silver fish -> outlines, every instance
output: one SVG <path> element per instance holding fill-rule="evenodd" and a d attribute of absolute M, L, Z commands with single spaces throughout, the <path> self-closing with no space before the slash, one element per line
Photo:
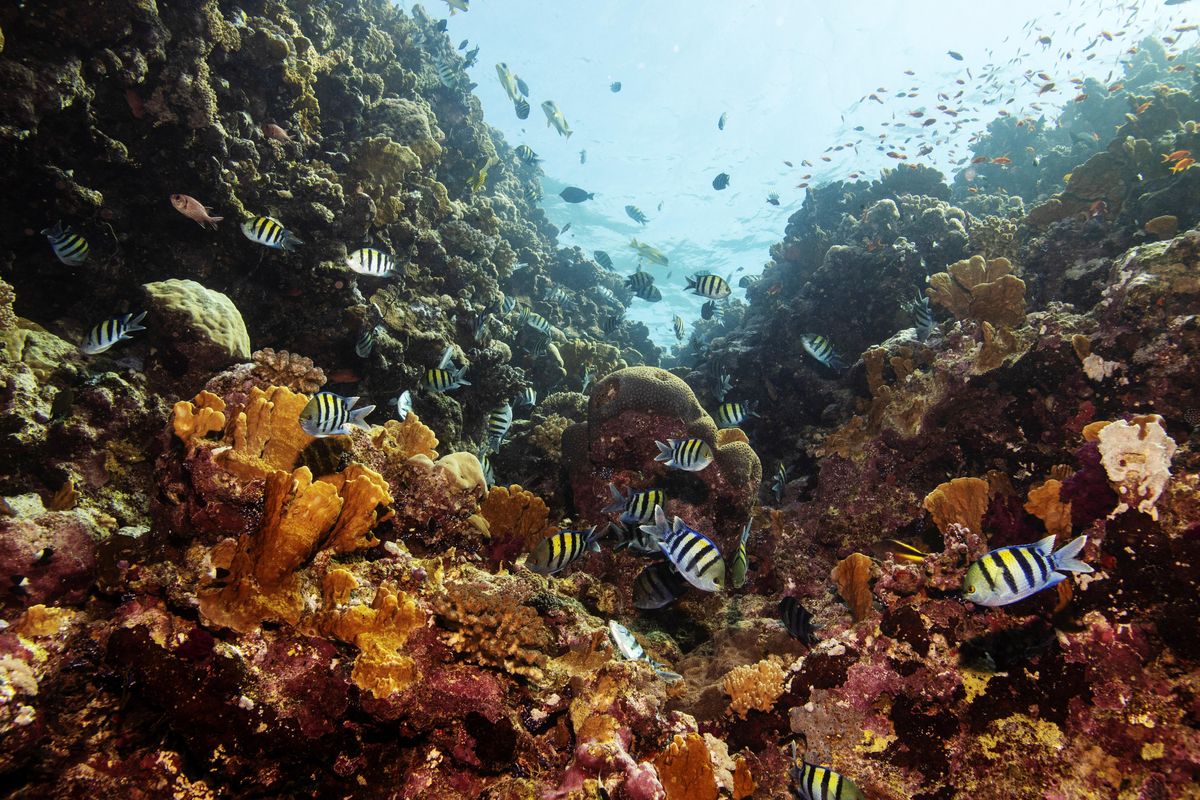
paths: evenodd
<path fill-rule="evenodd" d="M 106 351 L 118 342 L 131 339 L 130 333 L 146 330 L 141 324 L 147 313 L 143 311 L 135 315 L 131 313 L 111 318 L 96 325 L 89 331 L 81 347 L 81 351 L 88 355 L 96 355 Z"/>
<path fill-rule="evenodd" d="M 318 438 L 349 434 L 352 427 L 357 426 L 369 431 L 371 426 L 363 420 L 375 409 L 374 405 L 353 409 L 359 397 L 347 398 L 331 392 L 320 392 L 311 398 L 300 414 L 300 426 L 307 434 Z"/>

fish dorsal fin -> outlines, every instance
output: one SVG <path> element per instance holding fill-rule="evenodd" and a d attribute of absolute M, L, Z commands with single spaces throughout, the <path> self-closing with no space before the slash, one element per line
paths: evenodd
<path fill-rule="evenodd" d="M 1038 541 L 1034 546 L 1042 555 L 1049 557 L 1052 553 L 1054 549 L 1056 538 L 1055 534 L 1052 534 Z"/>
<path fill-rule="evenodd" d="M 438 365 L 438 369 L 447 369 L 452 362 L 453 352 L 453 346 L 448 346 L 444 351 Z"/>

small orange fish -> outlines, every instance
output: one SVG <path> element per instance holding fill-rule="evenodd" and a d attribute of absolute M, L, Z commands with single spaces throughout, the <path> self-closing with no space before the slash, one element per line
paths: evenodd
<path fill-rule="evenodd" d="M 991 163 L 997 165 L 1008 165 L 1012 163 L 1011 159 L 1005 156 L 996 157 L 991 159 Z"/>
<path fill-rule="evenodd" d="M 1112 93 L 1118 91 L 1124 88 L 1124 84 L 1121 82 L 1117 82 L 1107 87 L 1107 92 Z"/>
<path fill-rule="evenodd" d="M 263 133 L 268 137 L 276 140 L 289 142 L 293 141 L 291 137 L 286 130 L 274 123 L 264 123 L 262 126 Z"/>
<path fill-rule="evenodd" d="M 220 216 L 212 217 L 207 213 L 208 209 L 191 196 L 180 194 L 172 194 L 169 199 L 175 209 L 185 216 L 195 221 L 202 227 L 210 226 L 215 230 L 219 221 L 224 219 Z"/>
<path fill-rule="evenodd" d="M 891 158 L 901 160 L 908 158 L 906 155 L 899 153 L 895 151 L 887 151 L 886 155 Z"/>
<path fill-rule="evenodd" d="M 1106 215 L 1108 210 L 1107 203 L 1103 200 L 1097 200 L 1089 206 L 1088 217 L 1093 218 L 1104 216 Z"/>
<path fill-rule="evenodd" d="M 1153 101 L 1148 101 L 1136 107 L 1135 114 L 1139 115 L 1145 112 L 1151 105 Z"/>
<path fill-rule="evenodd" d="M 342 368 L 334 371 L 328 375 L 328 379 L 331 384 L 350 383 L 354 383 L 361 380 L 361 376 L 357 374 L 354 370 L 347 368 Z"/>
<path fill-rule="evenodd" d="M 767 289 L 768 294 L 772 295 L 776 295 L 781 291 L 782 287 L 782 283 L 776 283 L 771 286 Z"/>
<path fill-rule="evenodd" d="M 1174 162 L 1187 157 L 1191 155 L 1190 151 L 1185 149 L 1180 149 L 1169 154 L 1165 154 L 1161 157 L 1164 163 Z"/>
<path fill-rule="evenodd" d="M 1087 99 L 1088 95 L 1087 93 L 1081 93 L 1074 98 L 1074 103 L 1078 103 L 1082 102 Z"/>
<path fill-rule="evenodd" d="M 987 156 L 979 156 L 972 159 L 971 164 L 978 164 L 986 162 L 989 160 Z"/>
<path fill-rule="evenodd" d="M 1053 82 L 1046 83 L 1039 89 L 1038 94 L 1039 96 L 1044 94 L 1054 89 L 1056 84 Z"/>
<path fill-rule="evenodd" d="M 1191 168 L 1196 165 L 1196 161 L 1188 156 L 1179 160 L 1171 166 L 1170 171 L 1173 173 L 1178 173 Z"/>
<path fill-rule="evenodd" d="M 979 191 L 977 187 L 971 186 L 973 187 L 968 187 L 968 191 L 973 194 L 978 193 L 978 190 Z"/>

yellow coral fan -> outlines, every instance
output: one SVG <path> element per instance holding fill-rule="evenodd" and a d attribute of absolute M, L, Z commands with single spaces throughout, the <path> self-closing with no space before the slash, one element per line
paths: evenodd
<path fill-rule="evenodd" d="M 785 689 L 786 674 L 777 661 L 768 658 L 751 665 L 742 665 L 734 668 L 724 676 L 722 684 L 725 692 L 731 699 L 730 709 L 743 719 L 749 710 L 754 709 L 765 712 L 770 711 Z"/>
<path fill-rule="evenodd" d="M 654 761 L 662 785 L 666 793 L 666 800 L 717 800 L 718 789 L 709 753 L 703 738 L 697 733 L 675 734 L 674 739 Z"/>
<path fill-rule="evenodd" d="M 333 529 L 325 538 L 324 547 L 340 554 L 376 546 L 379 542 L 369 531 L 393 515 L 389 509 L 380 514 L 379 508 L 391 505 L 393 499 L 386 480 L 371 469 L 355 463 L 342 472 L 326 476 L 319 479 L 335 486 L 339 494 L 345 501 Z"/>
<path fill-rule="evenodd" d="M 718 429 L 716 436 L 716 441 L 718 448 L 726 444 L 733 442 L 740 442 L 749 444 L 749 438 L 739 427 Z"/>
<path fill-rule="evenodd" d="M 978 478 L 957 478 L 940 485 L 927 495 L 923 502 L 923 507 L 930 512 L 939 530 L 944 534 L 951 523 L 960 523 L 977 535 L 982 533 L 982 519 L 988 504 L 988 485 L 986 481 Z"/>
<path fill-rule="evenodd" d="M 1049 479 L 1040 485 L 1030 489 L 1024 509 L 1044 522 L 1047 532 L 1060 538 L 1071 532 L 1071 503 L 1060 500 L 1061 480 Z"/>
<path fill-rule="evenodd" d="M 855 622 L 860 621 L 865 618 L 871 609 L 872 597 L 869 584 L 872 567 L 872 559 L 861 553 L 854 553 L 838 563 L 830 573 L 837 587 L 839 594 L 850 608 Z"/>
<path fill-rule="evenodd" d="M 928 293 L 932 300 L 951 311 L 957 319 L 971 318 L 981 322 L 988 322 L 995 326 L 1019 327 L 1025 320 L 1024 303 L 1025 283 L 1011 273 L 1012 265 L 1006 258 L 998 258 L 988 261 L 978 254 L 968 259 L 951 264 L 945 272 L 935 274 L 929 278 L 930 288 Z"/>
<path fill-rule="evenodd" d="M 410 411 L 404 421 L 389 420 L 373 433 L 373 442 L 383 453 L 388 464 L 394 464 L 416 456 L 424 456 L 432 460 L 437 460 L 438 456 L 436 449 L 439 443 L 435 433 L 427 426 L 422 423 L 416 413 Z"/>
<path fill-rule="evenodd" d="M 201 440 L 210 433 L 223 430 L 226 420 L 224 412 L 227 405 L 221 398 L 208 391 L 202 391 L 191 401 L 178 401 L 173 407 L 173 428 L 175 435 L 191 448 L 197 440 Z"/>

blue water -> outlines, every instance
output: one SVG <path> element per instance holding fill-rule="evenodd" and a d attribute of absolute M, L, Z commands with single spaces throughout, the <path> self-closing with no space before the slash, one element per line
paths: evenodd
<path fill-rule="evenodd" d="M 543 160 L 546 213 L 557 226 L 572 225 L 559 244 L 608 251 L 622 274 L 635 269 L 630 236 L 657 246 L 670 257 L 670 268 L 652 267 L 665 299 L 654 305 L 635 299 L 627 317 L 647 323 L 659 344 L 673 344 L 672 314 L 695 320 L 703 300 L 683 291 L 687 274 L 710 271 L 726 276 L 760 273 L 789 218 L 803 203 L 802 175 L 815 184 L 859 174 L 868 179 L 898 164 L 884 152 L 905 146 L 909 163 L 925 163 L 949 172 L 970 155 L 969 142 L 1003 108 L 1015 114 L 1052 117 L 1076 93 L 1067 78 L 1120 76 L 1119 58 L 1145 34 L 1157 35 L 1200 15 L 1200 2 L 1180 5 L 1040 0 L 968 3 L 931 0 L 837 3 L 826 2 L 703 0 L 683 2 L 472 0 L 470 10 L 451 16 L 444 2 L 425 5 L 432 17 L 449 19 L 449 37 L 481 45 L 478 64 L 470 70 L 487 119 L 512 145 L 529 144 Z M 517 119 L 496 75 L 495 63 L 503 61 L 530 86 L 529 119 Z M 554 99 L 575 133 L 567 140 L 548 127 L 540 103 Z M 571 206 L 556 195 L 567 184 L 597 193 L 591 202 Z M 951 98 L 961 89 L 963 97 L 945 102 L 964 110 L 954 119 L 938 113 L 939 91 Z M 624 205 L 635 204 L 652 220 L 644 228 L 625 216 Z M 714 191 L 711 180 L 722 171 L 732 176 L 728 190 Z M 1040 97 L 1040 70 L 1052 76 L 1057 86 Z M 935 151 L 918 159 L 915 152 L 927 140 Z M 1195 31 L 1178 34 L 1183 45 L 1194 44 Z M 941 120 L 931 129 L 919 127 L 931 115 Z M 779 193 L 779 207 L 766 203 L 768 192 Z M 729 116 L 723 132 L 716 123 L 723 112 Z M 609 91 L 613 80 L 623 83 L 619 94 Z M 884 102 L 863 100 L 874 91 Z"/>

